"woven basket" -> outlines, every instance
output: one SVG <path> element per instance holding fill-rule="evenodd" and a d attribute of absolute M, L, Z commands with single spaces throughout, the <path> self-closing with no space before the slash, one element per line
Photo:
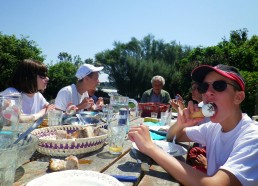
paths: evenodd
<path fill-rule="evenodd" d="M 37 149 L 40 153 L 51 156 L 60 156 L 77 155 L 86 153 L 98 150 L 102 147 L 107 137 L 107 131 L 108 130 L 102 129 L 105 130 L 105 134 L 103 135 L 87 138 L 67 139 L 52 139 L 55 137 L 57 129 L 58 130 L 65 130 L 69 134 L 77 130 L 85 128 L 87 126 L 66 125 L 62 125 L 64 126 L 58 126 L 48 127 L 37 129 L 36 129 L 31 133 L 34 135 L 38 137 L 39 139 L 39 143 Z"/>
<path fill-rule="evenodd" d="M 170 105 L 169 104 L 165 104 L 150 102 L 146 103 L 139 103 L 139 109 L 142 111 L 141 116 L 142 117 L 151 117 L 151 112 L 155 112 L 158 113 L 158 118 L 160 118 L 160 114 L 161 112 L 165 112 L 169 109 Z"/>

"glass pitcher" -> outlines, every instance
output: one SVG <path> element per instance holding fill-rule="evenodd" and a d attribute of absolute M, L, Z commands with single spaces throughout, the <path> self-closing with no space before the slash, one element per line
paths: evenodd
<path fill-rule="evenodd" d="M 111 114 L 109 114 L 109 120 L 118 120 L 118 124 L 121 125 L 127 125 L 128 129 L 129 128 L 130 118 L 130 114 L 133 114 L 133 113 L 130 113 L 129 108 L 129 103 L 133 103 L 135 105 L 134 114 L 134 117 L 138 117 L 138 103 L 137 101 L 133 99 L 129 99 L 129 97 L 122 96 L 118 95 L 111 95 L 110 98 L 109 113 L 113 113 Z"/>

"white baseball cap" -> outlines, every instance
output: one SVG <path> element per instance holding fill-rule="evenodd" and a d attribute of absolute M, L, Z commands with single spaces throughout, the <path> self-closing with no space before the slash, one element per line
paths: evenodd
<path fill-rule="evenodd" d="M 83 79 L 86 76 L 93 72 L 97 72 L 102 70 L 104 68 L 103 66 L 97 67 L 94 66 L 90 64 L 82 64 L 84 65 L 80 66 L 76 73 L 76 75 L 75 75 L 78 79 L 79 80 Z"/>

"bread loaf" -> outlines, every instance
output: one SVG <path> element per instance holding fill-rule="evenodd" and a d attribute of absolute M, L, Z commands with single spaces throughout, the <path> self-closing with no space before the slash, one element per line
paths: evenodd
<path fill-rule="evenodd" d="M 75 156 L 70 155 L 69 157 L 68 157 L 64 160 L 57 159 L 51 158 L 49 162 L 49 169 L 52 171 L 60 171 L 65 170 L 78 169 L 79 167 L 78 158 Z"/>

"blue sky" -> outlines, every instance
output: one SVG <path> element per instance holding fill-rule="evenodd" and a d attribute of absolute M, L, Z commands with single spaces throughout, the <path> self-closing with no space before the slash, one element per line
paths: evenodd
<path fill-rule="evenodd" d="M 29 39 L 35 41 L 46 57 L 45 63 L 56 62 L 59 52 L 67 52 L 73 56 L 80 55 L 82 59 L 93 58 L 96 53 L 101 52 L 107 49 L 112 49 L 114 41 L 119 41 L 125 43 L 129 41 L 134 37 L 141 40 L 150 33 L 158 40 L 162 39 L 166 42 L 175 41 L 183 45 L 198 46 L 212 46 L 221 41 L 223 37 L 229 38 L 230 31 L 247 28 L 249 32 L 249 38 L 253 35 L 258 35 L 258 0 L 252 0 L 181 0 L 40 0 L 0 0 L 0 31 L 3 34 L 21 36 L 29 36 Z M 106 76 L 101 76 L 101 81 L 104 81 Z"/>

